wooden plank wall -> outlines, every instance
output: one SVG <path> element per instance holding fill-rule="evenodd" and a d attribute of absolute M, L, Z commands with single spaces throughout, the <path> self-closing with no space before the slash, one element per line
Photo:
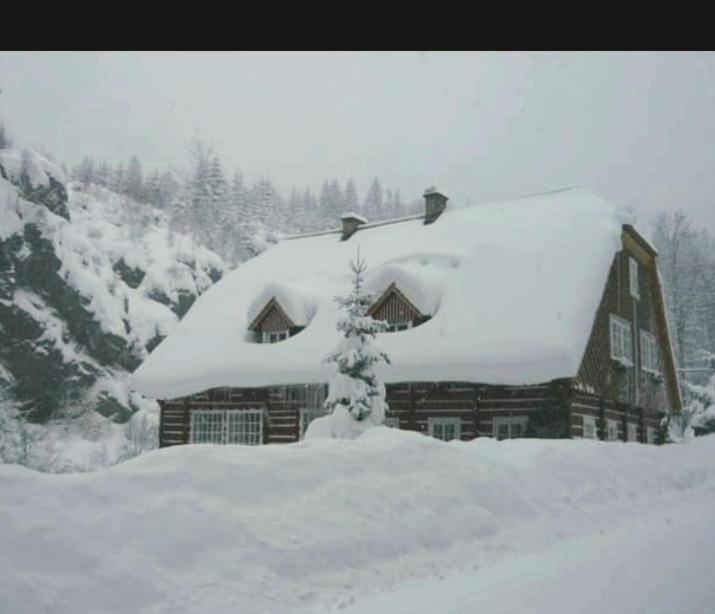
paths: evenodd
<path fill-rule="evenodd" d="M 391 291 L 385 298 L 376 310 L 370 314 L 374 319 L 386 321 L 391 324 L 419 320 L 420 314 L 400 297 L 395 291 Z"/>
<path fill-rule="evenodd" d="M 623 441 L 628 441 L 627 432 L 627 424 L 633 424 L 636 428 L 636 442 L 647 443 L 646 428 L 650 427 L 658 431 L 660 427 L 660 418 L 657 413 L 615 401 L 577 392 L 574 396 L 571 405 L 571 436 L 579 438 L 583 436 L 583 416 L 592 416 L 596 418 L 597 438 L 603 440 L 607 440 L 607 420 L 617 421 L 618 427 L 618 440 Z"/>
<path fill-rule="evenodd" d="M 626 369 L 611 358 L 610 339 L 610 313 L 614 314 L 630 322 L 634 330 L 634 356 L 639 359 L 640 329 L 646 330 L 656 335 L 658 341 L 659 359 L 662 370 L 669 364 L 664 353 L 669 346 L 666 333 L 659 324 L 656 314 L 655 287 L 653 280 L 656 274 L 654 261 L 639 267 L 639 301 L 630 296 L 629 277 L 629 251 L 623 250 L 614 257 L 609 275 L 579 371 L 577 384 L 591 395 L 622 401 L 621 392 L 629 375 Z M 633 370 L 639 391 L 637 405 L 656 413 L 674 407 L 674 397 L 663 383 L 659 383 L 652 375 L 642 370 L 638 359 Z"/>

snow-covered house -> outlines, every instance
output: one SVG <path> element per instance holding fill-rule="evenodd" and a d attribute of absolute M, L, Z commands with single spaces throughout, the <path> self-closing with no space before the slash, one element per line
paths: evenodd
<path fill-rule="evenodd" d="M 572 437 L 654 442 L 661 414 L 680 411 L 681 402 L 657 268 L 657 252 L 612 205 L 579 187 L 504 202 L 453 209 L 436 189 L 425 192 L 425 214 L 371 225 L 352 213 L 343 216 L 343 230 L 286 239 L 229 274 L 198 300 L 173 334 L 163 341 L 133 375 L 136 390 L 161 400 L 160 446 L 204 442 L 256 444 L 299 440 L 310 420 L 320 413 L 331 368 L 322 361 L 338 342 L 336 297 L 350 288 L 349 262 L 359 251 L 368 261 L 367 286 L 376 295 L 372 316 L 389 321 L 390 331 L 379 334 L 379 346 L 390 355 L 392 364 L 377 371 L 387 384 L 388 425 L 422 432 L 443 439 L 479 437 Z"/>

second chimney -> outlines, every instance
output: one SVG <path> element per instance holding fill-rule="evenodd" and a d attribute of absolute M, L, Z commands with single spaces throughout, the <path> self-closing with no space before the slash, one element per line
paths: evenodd
<path fill-rule="evenodd" d="M 425 199 L 425 224 L 431 224 L 443 213 L 446 207 L 448 199 L 447 197 L 438 191 L 436 187 L 433 186 L 426 189 L 423 195 Z"/>
<path fill-rule="evenodd" d="M 363 217 L 353 212 L 349 212 L 341 215 L 342 227 L 342 236 L 341 240 L 344 241 L 350 238 L 358 229 L 360 225 L 367 223 L 367 220 Z"/>

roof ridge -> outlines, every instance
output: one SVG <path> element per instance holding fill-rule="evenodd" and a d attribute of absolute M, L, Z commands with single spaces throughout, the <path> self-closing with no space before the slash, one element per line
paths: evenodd
<path fill-rule="evenodd" d="M 574 190 L 584 190 L 583 186 L 573 185 L 523 195 L 499 200 L 493 200 L 448 208 L 442 214 L 446 214 L 457 209 L 464 209 L 474 207 L 503 204 L 535 197 Z M 356 233 L 367 229 L 425 218 L 425 213 L 421 213 L 402 217 L 365 223 L 357 228 Z M 309 238 L 332 234 L 342 234 L 342 229 L 331 229 L 301 234 L 287 236 L 282 240 L 293 240 L 305 238 Z"/>

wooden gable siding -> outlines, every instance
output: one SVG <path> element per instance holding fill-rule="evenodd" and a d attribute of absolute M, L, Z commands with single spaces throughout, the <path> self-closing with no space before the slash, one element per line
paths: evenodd
<path fill-rule="evenodd" d="M 658 300 L 660 289 L 658 284 L 655 259 L 641 251 L 624 247 L 614 258 L 576 381 L 576 387 L 580 392 L 603 398 L 610 402 L 623 402 L 622 392 L 628 385 L 627 378 L 631 378 L 634 393 L 631 397 L 631 403 L 650 412 L 661 412 L 670 409 L 680 409 L 676 380 L 671 374 L 674 370 L 667 331 Z M 611 358 L 610 335 L 610 314 L 616 315 L 630 322 L 633 330 L 633 355 L 635 366 L 631 369 L 624 368 Z M 640 335 L 642 329 L 656 336 L 660 369 L 666 381 L 659 383 L 653 375 L 642 370 Z M 639 263 L 639 300 L 630 295 L 629 274 L 629 257 L 635 257 Z"/>
<path fill-rule="evenodd" d="M 253 330 L 261 332 L 279 332 L 294 329 L 295 325 L 286 314 L 275 299 L 272 299 L 266 306 L 262 312 L 255 320 L 251 327 Z"/>
<path fill-rule="evenodd" d="M 401 323 L 411 321 L 416 324 L 425 319 L 419 311 L 393 283 L 376 302 L 374 306 L 368 312 L 374 319 L 379 320 L 386 321 L 390 324 Z"/>

